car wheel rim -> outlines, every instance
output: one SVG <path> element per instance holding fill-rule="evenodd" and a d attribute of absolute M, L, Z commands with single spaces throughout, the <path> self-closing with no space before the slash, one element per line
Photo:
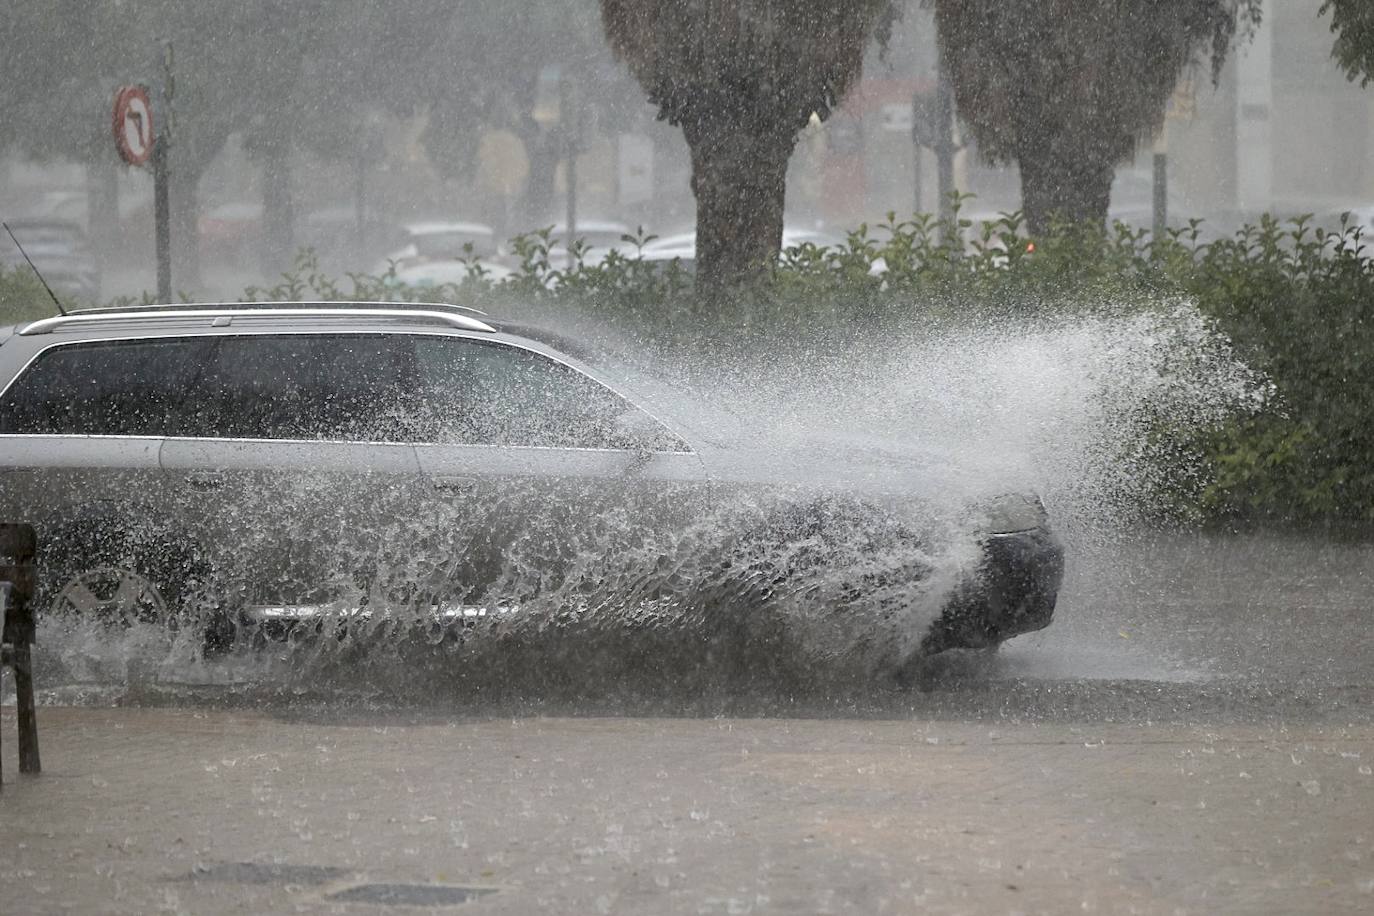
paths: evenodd
<path fill-rule="evenodd" d="M 54 613 L 115 625 L 130 626 L 139 623 L 161 623 L 168 619 L 166 602 L 157 587 L 147 578 L 132 570 L 109 567 L 90 570 L 73 577 L 58 593 L 51 607 Z"/>

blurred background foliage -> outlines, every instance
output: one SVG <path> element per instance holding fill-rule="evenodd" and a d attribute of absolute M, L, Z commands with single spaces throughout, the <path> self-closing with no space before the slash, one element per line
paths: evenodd
<path fill-rule="evenodd" d="M 1269 218 L 1218 241 L 1204 242 L 1201 224 L 1173 231 L 1159 241 L 1120 222 L 1108 231 L 1063 224 L 1031 241 L 1018 212 L 976 225 L 956 209 L 946 223 L 928 214 L 855 229 L 841 247 L 798 246 L 784 251 L 767 284 L 707 309 L 694 294 L 691 262 L 645 260 L 632 253 L 653 236 L 626 237 L 631 253 L 614 252 L 596 264 L 584 261 L 575 245 L 571 264 L 562 268 L 548 231 L 519 237 L 510 243 L 520 262 L 515 274 L 496 283 L 476 256 L 470 259 L 466 281 L 421 288 L 399 284 L 394 274 L 333 277 L 321 271 L 312 253 L 304 250 L 276 285 L 246 289 L 246 300 L 401 300 L 463 304 L 505 317 L 588 316 L 650 347 L 695 351 L 813 343 L 833 347 L 886 331 L 1007 320 L 1030 322 L 1075 314 L 1112 315 L 1186 298 L 1194 303 L 1247 364 L 1267 380 L 1266 397 L 1215 429 L 1172 428 L 1162 419 L 1147 450 L 1160 462 L 1179 461 L 1170 512 L 1217 524 L 1369 525 L 1374 518 L 1374 331 L 1374 263 L 1361 228 L 1346 223 L 1330 228 Z M 52 315 L 54 308 L 27 268 L 0 273 L 0 324 Z M 1190 467 L 1200 459 L 1206 467 L 1199 476 Z"/>
<path fill-rule="evenodd" d="M 946 321 L 1035 320 L 1071 313 L 1141 308 L 1182 295 L 1192 301 L 1273 389 L 1263 403 L 1214 430 L 1156 428 L 1158 460 L 1204 459 L 1208 472 L 1172 495 L 1197 516 L 1223 523 L 1341 524 L 1374 522 L 1374 400 L 1371 265 L 1358 227 L 1264 218 L 1219 239 L 1197 220 L 1159 236 L 1099 217 L 1106 198 L 1098 192 L 1093 207 L 1036 206 L 1034 241 L 1020 212 L 996 219 L 922 216 L 857 226 L 841 245 L 792 247 L 762 262 L 766 280 L 704 305 L 695 281 L 696 262 L 636 258 L 644 233 L 601 258 L 560 250 L 551 230 L 513 240 L 514 274 L 498 278 L 470 251 L 466 282 L 414 289 L 390 275 L 330 276 L 306 253 L 274 283 L 247 290 L 245 298 L 432 299 L 484 307 L 498 314 L 565 311 L 589 314 L 655 345 L 712 348 L 772 339 L 830 340 Z M 480 124 L 520 138 L 522 191 L 492 225 L 537 225 L 547 217 L 565 144 L 552 116 L 567 103 L 559 88 L 583 83 L 629 97 L 628 105 L 598 108 L 609 119 L 653 96 L 669 120 L 692 119 L 667 102 L 692 95 L 693 80 L 666 81 L 623 41 L 616 46 L 645 87 L 635 87 L 611 60 L 599 6 L 586 0 L 541 0 L 516 14 L 488 0 L 408 0 L 404 17 L 374 0 L 213 0 L 192 4 L 170 0 L 55 0 L 0 7 L 0 28 L 16 40 L 0 58 L 0 146 L 45 160 L 85 161 L 92 169 L 90 219 L 93 236 L 119 234 L 107 105 L 115 86 L 156 68 L 148 35 L 170 39 L 177 53 L 174 220 L 179 278 L 196 287 L 198 180 L 235 132 L 264 174 L 260 246 L 274 265 L 294 249 L 290 165 L 293 151 L 353 164 L 364 177 L 388 136 L 378 113 L 421 116 L 419 142 L 437 170 L 458 176 L 482 167 Z M 1155 83 L 1108 106 L 1102 120 L 1063 128 L 1077 165 L 1102 174 L 1157 126 L 1176 76 L 1202 56 L 1217 62 L 1245 24 L 1249 0 L 1174 0 L 1149 5 L 1159 19 L 1117 29 L 1094 45 L 1113 53 L 1083 73 L 1132 72 L 1162 59 Z M 1016 15 L 998 19 L 996 3 L 945 4 L 933 2 L 945 50 L 997 41 L 1051 11 L 1076 14 L 1096 30 L 1115 23 L 1096 0 L 1016 5 Z M 1337 59 L 1352 80 L 1370 76 L 1374 31 L 1368 0 L 1327 0 Z M 961 115 L 988 155 L 1025 164 L 1046 145 L 1017 146 L 1032 133 L 1013 103 Z M 46 296 L 23 268 L 0 272 L 0 324 L 52 313 Z M 826 76 L 821 95 L 838 94 L 859 64 L 858 52 L 890 17 L 864 18 L 837 77 Z M 1009 68 L 999 86 L 1063 87 L 1072 81 L 1026 75 L 1047 58 L 1004 55 Z M 1034 127 L 1051 111 L 1066 116 L 1083 94 L 1057 91 L 1030 111 Z M 954 91 L 967 101 L 994 72 L 954 68 Z M 788 143 L 815 100 L 806 95 L 800 110 L 782 115 Z M 1039 44 L 1073 50 L 1074 34 L 1045 35 Z M 1092 218 L 1076 225 L 1052 220 L 1053 213 L 1085 214 Z M 1145 36 L 1157 49 L 1144 63 L 1133 55 Z M 80 53 L 53 53 L 52 35 Z M 1072 175 L 1051 185 L 1076 188 Z M 358 194 L 357 223 L 367 213 Z"/>

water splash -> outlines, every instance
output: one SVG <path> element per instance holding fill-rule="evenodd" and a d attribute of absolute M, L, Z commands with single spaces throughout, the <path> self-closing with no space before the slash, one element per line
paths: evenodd
<path fill-rule="evenodd" d="M 706 430 L 739 486 L 716 487 L 707 502 L 689 488 L 639 496 L 641 503 L 573 499 L 532 526 L 507 531 L 516 506 L 538 496 L 511 487 L 473 514 L 427 504 L 417 512 L 414 493 L 392 486 L 381 528 L 350 526 L 352 507 L 335 482 L 298 476 L 255 486 L 246 502 L 225 507 L 249 558 L 280 550 L 284 533 L 254 519 L 319 519 L 321 505 L 337 500 L 336 526 L 285 531 L 303 570 L 334 569 L 331 575 L 286 584 L 317 595 L 325 616 L 284 635 L 242 626 L 234 651 L 203 658 L 194 625 L 166 637 L 138 628 L 112 635 L 49 620 L 42 625 L 40 663 L 73 682 L 131 684 L 141 677 L 191 685 L 237 684 L 282 691 L 344 691 L 397 700 L 523 695 L 568 697 L 644 692 L 666 695 L 749 689 L 820 692 L 882 681 L 908 659 L 956 586 L 977 564 L 977 513 L 988 497 L 1012 491 L 1041 494 L 1075 564 L 1091 566 L 1095 547 L 1150 518 L 1156 493 L 1188 465 L 1162 466 L 1140 444 L 1162 423 L 1186 429 L 1212 424 L 1264 392 L 1191 304 L 1170 300 L 1144 309 L 972 326 L 954 321 L 843 347 L 770 352 L 765 359 L 719 366 L 699 356 L 671 373 L 684 387 L 657 392 L 656 399 L 679 397 L 717 418 Z M 244 582 L 205 576 L 211 605 L 226 595 L 271 603 Z M 477 561 L 492 565 L 482 577 L 468 575 Z M 492 584 L 477 592 L 459 584 L 478 579 Z M 446 623 L 435 623 L 435 606 L 450 613 Z"/>

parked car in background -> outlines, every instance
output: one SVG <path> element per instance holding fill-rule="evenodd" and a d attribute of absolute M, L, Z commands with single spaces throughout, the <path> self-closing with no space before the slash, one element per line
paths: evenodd
<path fill-rule="evenodd" d="M 590 251 L 601 251 L 622 248 L 625 244 L 624 237 L 633 236 L 635 232 L 634 228 L 622 222 L 603 220 L 578 220 L 576 227 L 576 237 Z M 567 233 L 566 222 L 559 221 L 552 226 L 551 239 L 561 244 L 566 243 Z"/>
<path fill-rule="evenodd" d="M 696 233 L 692 231 L 674 234 L 655 239 L 644 246 L 637 255 L 632 246 L 624 255 L 629 258 L 637 257 L 644 262 L 653 264 L 658 270 L 667 272 L 673 264 L 686 274 L 695 275 L 697 268 Z M 784 229 L 782 244 L 784 250 L 796 248 L 810 244 L 821 248 L 834 249 L 842 247 L 847 243 L 844 238 L 821 230 L 789 227 Z"/>
<path fill-rule="evenodd" d="M 677 270 L 688 276 L 695 276 L 697 269 L 696 250 L 693 237 L 693 244 L 664 247 L 662 246 L 647 247 L 642 251 L 625 255 L 646 264 L 652 265 L 657 272 L 662 273 Z"/>
<path fill-rule="evenodd" d="M 1366 257 L 1374 255 L 1374 205 L 1364 204 L 1334 209 L 1330 209 L 1315 213 L 1309 225 L 1314 229 L 1319 228 L 1330 233 L 1345 232 L 1343 247 L 1349 252 L 1362 251 Z"/>
<path fill-rule="evenodd" d="M 576 238 L 579 243 L 582 263 L 588 266 L 600 264 L 614 250 L 628 257 L 633 255 L 635 246 L 624 239 L 634 235 L 636 230 L 624 223 L 604 220 L 579 221 L 576 225 Z M 561 221 L 553 224 L 549 236 L 550 245 L 548 257 L 551 269 L 565 270 L 572 266 L 568 251 L 566 223 Z M 513 254 L 508 260 L 514 260 Z"/>
<path fill-rule="evenodd" d="M 379 275 L 387 273 L 393 264 L 400 267 L 421 259 L 434 260 L 453 260 L 473 256 L 484 259 L 494 258 L 501 253 L 501 246 L 493 227 L 478 223 L 451 221 L 424 221 L 407 224 L 401 227 L 395 238 L 396 247 L 373 267 L 373 273 Z"/>
<path fill-rule="evenodd" d="M 89 230 L 90 223 L 89 219 L 90 207 L 87 192 L 83 189 L 64 189 L 45 192 L 36 202 L 26 208 L 26 215 L 33 218 L 58 221 L 75 224 L 84 230 Z"/>
<path fill-rule="evenodd" d="M 309 211 L 298 220 L 295 233 L 297 247 L 313 249 L 325 270 L 342 273 L 358 270 L 373 258 L 377 245 L 389 240 L 394 228 L 366 210 L 360 227 L 356 207 L 350 203 Z"/>
<path fill-rule="evenodd" d="M 101 293 L 100 274 L 85 234 L 78 224 L 69 221 L 37 218 L 5 220 L 23 248 L 23 253 L 7 235 L 0 236 L 0 264 L 13 268 L 26 267 L 25 253 L 51 289 L 61 298 L 77 300 L 81 303 L 96 303 Z"/>
<path fill-rule="evenodd" d="M 504 282 L 516 273 L 514 269 L 492 261 L 468 261 L 453 259 L 430 259 L 418 258 L 397 264 L 394 283 L 415 289 L 431 289 L 447 285 L 461 285 L 479 277 L 493 283 Z"/>
<path fill-rule="evenodd" d="M 842 236 L 816 229 L 793 227 L 784 227 L 782 243 L 783 250 L 809 244 L 821 247 L 832 248 L 844 246 L 847 240 Z M 646 255 L 652 253 L 656 255 L 663 252 L 674 252 L 685 259 L 695 259 L 696 239 L 696 231 L 688 231 L 657 238 L 645 245 L 643 250 Z"/>
<path fill-rule="evenodd" d="M 241 266 L 256 262 L 262 237 L 264 209 L 262 203 L 250 201 L 232 201 L 211 207 L 200 215 L 197 226 L 201 255 L 206 259 Z"/>

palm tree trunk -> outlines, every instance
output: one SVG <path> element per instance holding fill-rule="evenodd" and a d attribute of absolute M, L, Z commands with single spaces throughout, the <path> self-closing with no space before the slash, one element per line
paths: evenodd
<path fill-rule="evenodd" d="M 1094 156 L 1090 150 L 1075 150 L 1073 155 L 1065 155 L 1063 150 L 1050 149 L 1028 144 L 1017 156 L 1021 175 L 1024 214 L 1029 230 L 1036 235 L 1044 235 L 1057 220 L 1104 226 L 1107 218 L 1115 169 L 1110 158 Z"/>
<path fill-rule="evenodd" d="M 787 170 L 794 143 L 792 132 L 771 132 L 730 118 L 683 126 L 692 158 L 692 189 L 697 201 L 696 255 L 698 292 L 707 301 L 763 278 L 776 263 L 782 242 Z"/>

